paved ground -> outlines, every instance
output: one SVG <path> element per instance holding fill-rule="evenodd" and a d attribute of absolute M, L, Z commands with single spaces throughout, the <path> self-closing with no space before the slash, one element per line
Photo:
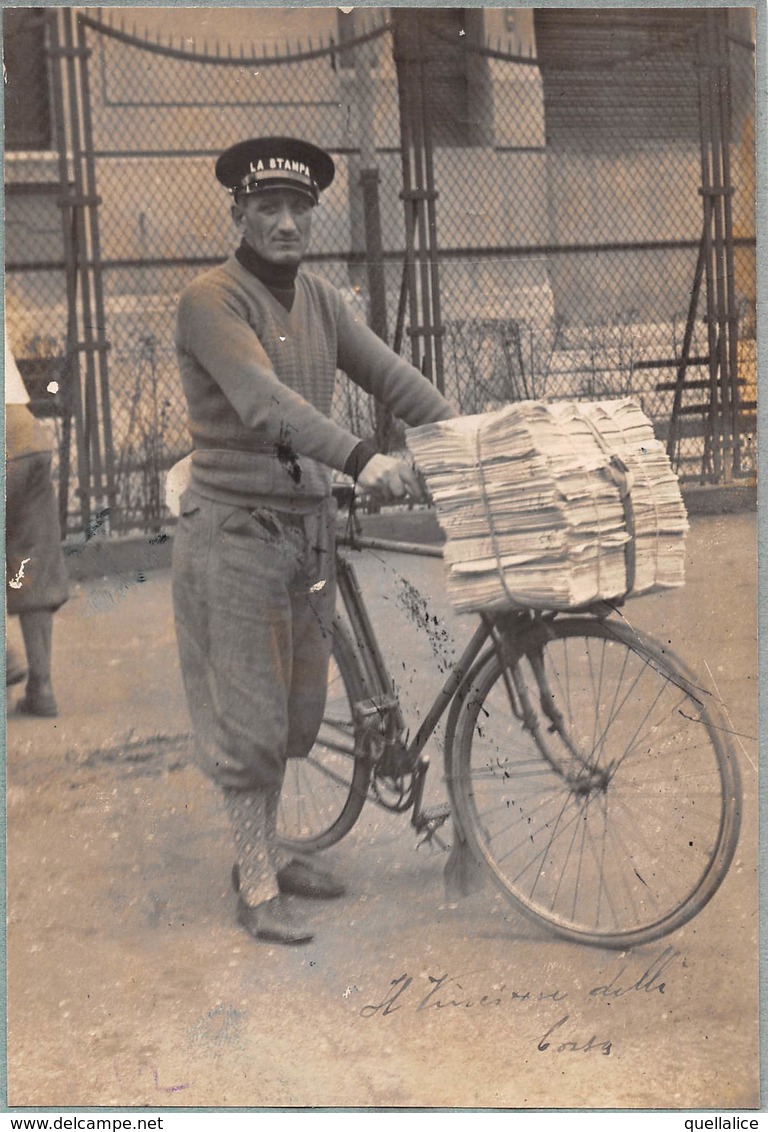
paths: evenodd
<path fill-rule="evenodd" d="M 634 600 L 626 610 L 634 623 L 675 646 L 726 703 L 746 788 L 746 819 L 736 861 L 720 893 L 698 918 L 668 941 L 625 955 L 573 946 L 534 930 L 488 889 L 458 904 L 447 903 L 442 882 L 443 853 L 418 847 L 405 819 L 367 810 L 350 836 L 326 856 L 350 883 L 347 899 L 307 909 L 318 935 L 308 948 L 289 949 L 254 943 L 235 926 L 228 878 L 231 855 L 226 819 L 215 791 L 191 766 L 187 719 L 176 662 L 167 570 L 79 582 L 56 624 L 55 678 L 63 712 L 57 721 L 28 720 L 9 713 L 7 741 L 8 895 L 8 1103 L 13 1106 L 269 1106 L 750 1107 L 759 1104 L 757 1039 L 756 752 L 756 514 L 694 518 L 689 543 L 688 584 L 682 592 Z M 452 616 L 441 593 L 439 562 L 369 555 L 360 569 L 409 711 L 439 685 L 432 640 L 410 618 L 405 579 L 419 588 L 442 627 L 460 644 L 470 623 Z M 600 984 L 632 987 L 654 963 L 664 965 L 663 983 L 612 998 L 588 994 Z M 402 975 L 412 979 L 395 1012 L 377 1009 Z M 439 750 L 435 750 L 432 795 L 443 798 Z M 545 1050 L 544 1034 L 565 1017 Z"/>

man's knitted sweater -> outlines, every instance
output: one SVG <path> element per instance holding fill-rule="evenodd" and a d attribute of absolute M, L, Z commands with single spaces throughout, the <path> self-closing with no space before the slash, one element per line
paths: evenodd
<path fill-rule="evenodd" d="M 177 324 L 177 350 L 194 446 L 192 485 L 203 496 L 242 507 L 266 503 L 304 510 L 329 494 L 331 469 L 342 471 L 361 439 L 329 419 L 337 368 L 412 426 L 444 419 L 454 415 L 448 403 L 419 371 L 393 353 L 356 315 L 338 290 L 318 276 L 300 270 L 295 282 L 295 297 L 290 311 L 234 257 L 200 276 L 182 293 Z"/>

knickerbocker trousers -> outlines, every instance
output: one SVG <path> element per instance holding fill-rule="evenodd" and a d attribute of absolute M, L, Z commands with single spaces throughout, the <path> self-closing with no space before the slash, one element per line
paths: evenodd
<path fill-rule="evenodd" d="M 287 758 L 306 756 L 315 741 L 325 705 L 335 591 L 333 524 L 335 509 L 333 500 L 320 501 L 308 514 L 294 514 L 271 507 L 239 508 L 206 499 L 189 489 L 181 498 L 181 512 L 174 542 L 173 599 L 181 666 L 201 769 L 223 788 L 280 790 Z"/>

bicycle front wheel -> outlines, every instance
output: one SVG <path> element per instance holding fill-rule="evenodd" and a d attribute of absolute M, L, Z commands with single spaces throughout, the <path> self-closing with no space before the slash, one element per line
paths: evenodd
<path fill-rule="evenodd" d="M 482 667 L 459 712 L 450 751 L 449 784 L 459 821 L 476 854 L 485 859 L 498 885 L 520 910 L 567 939 L 598 946 L 626 948 L 650 942 L 683 926 L 713 896 L 728 870 L 738 839 L 741 806 L 738 770 L 717 712 L 678 661 L 644 637 L 617 623 L 576 618 L 539 622 L 508 648 L 504 669 L 493 653 Z"/>
<path fill-rule="evenodd" d="M 327 848 L 342 839 L 354 825 L 366 800 L 371 771 L 370 760 L 361 748 L 353 717 L 353 705 L 365 699 L 366 693 L 364 677 L 348 633 L 336 619 L 333 625 L 333 641 L 328 680 L 328 691 L 323 721 L 314 747 L 306 758 L 288 760 L 280 800 L 277 819 L 277 834 L 282 844 L 293 851 L 312 852 Z"/>

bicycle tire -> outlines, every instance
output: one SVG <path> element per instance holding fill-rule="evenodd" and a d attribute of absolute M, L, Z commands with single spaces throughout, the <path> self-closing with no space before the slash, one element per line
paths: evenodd
<path fill-rule="evenodd" d="M 536 622 L 519 639 L 505 644 L 505 667 L 512 677 L 518 716 L 528 712 L 526 725 L 515 715 L 496 651 L 480 663 L 448 731 L 448 785 L 458 820 L 475 855 L 486 862 L 495 881 L 515 907 L 562 938 L 591 945 L 625 949 L 650 942 L 681 928 L 711 899 L 728 871 L 738 840 L 741 815 L 740 775 L 718 710 L 677 658 L 621 623 L 581 618 Z M 532 666 L 541 657 L 546 675 L 543 687 L 537 682 Z M 555 722 L 559 710 L 564 724 L 562 733 Z"/>
<path fill-rule="evenodd" d="M 360 749 L 360 738 L 353 719 L 353 705 L 367 697 L 365 678 L 349 634 L 337 618 L 332 627 L 333 639 L 325 714 L 315 745 L 306 758 L 288 760 L 277 816 L 277 833 L 281 844 L 292 851 L 310 853 L 328 848 L 342 839 L 353 827 L 366 800 L 371 773 L 371 762 Z"/>

